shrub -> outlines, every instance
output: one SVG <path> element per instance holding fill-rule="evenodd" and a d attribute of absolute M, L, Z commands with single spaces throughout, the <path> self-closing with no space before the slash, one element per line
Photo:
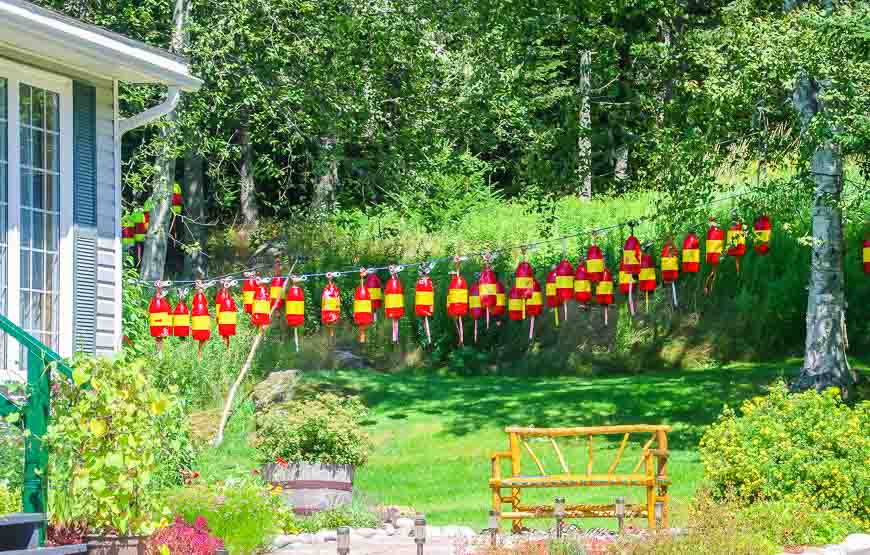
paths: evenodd
<path fill-rule="evenodd" d="M 173 524 L 156 532 L 148 541 L 146 551 L 147 555 L 161 555 L 167 552 L 171 555 L 212 555 L 219 549 L 223 549 L 224 545 L 221 540 L 211 535 L 205 518 L 199 516 L 192 525 L 177 517 Z"/>
<path fill-rule="evenodd" d="M 276 407 L 263 417 L 258 429 L 255 443 L 261 463 L 271 463 L 281 459 L 292 461 L 302 461 L 361 466 L 365 464 L 370 448 L 370 440 L 360 424 L 368 415 L 368 410 L 356 399 L 339 397 L 332 394 L 324 394 L 312 399 L 295 401 Z"/>
<path fill-rule="evenodd" d="M 836 388 L 820 393 L 813 391 L 790 395 L 784 383 L 777 383 L 767 395 L 744 402 L 740 416 L 726 407 L 718 422 L 709 428 L 701 440 L 701 458 L 714 496 L 721 499 L 732 489 L 739 502 L 792 500 L 818 508 L 841 511 L 870 522 L 870 466 L 866 465 L 870 457 L 870 403 L 866 402 L 850 407 L 843 403 Z"/>
<path fill-rule="evenodd" d="M 53 416 L 46 437 L 50 453 L 50 475 L 68 479 L 52 492 L 49 504 L 54 522 L 85 522 L 93 532 L 147 533 L 153 530 L 165 509 L 156 486 L 155 475 L 161 467 L 161 462 L 171 448 L 170 439 L 178 428 L 185 425 L 185 421 L 163 416 L 174 412 L 177 399 L 172 395 L 162 393 L 148 383 L 144 375 L 145 364 L 142 360 L 129 362 L 122 358 L 115 361 L 83 357 L 74 362 L 74 384 L 61 378 L 53 404 Z"/>
<path fill-rule="evenodd" d="M 222 539 L 230 553 L 242 555 L 256 553 L 261 548 L 267 545 L 274 534 L 280 531 L 280 522 L 279 517 L 280 499 L 256 477 L 244 479 L 231 479 L 221 483 L 188 487 L 181 490 L 170 496 L 168 502 L 174 514 L 189 522 L 195 522 L 197 518 L 202 517 L 208 522 L 212 535 Z"/>
<path fill-rule="evenodd" d="M 10 487 L 8 480 L 0 480 L 0 515 L 4 514 L 20 512 L 21 510 L 21 492 L 16 488 Z"/>
<path fill-rule="evenodd" d="M 302 532 L 313 533 L 325 529 L 333 530 L 339 527 L 362 528 L 377 528 L 381 522 L 380 518 L 373 512 L 364 507 L 352 506 L 343 506 L 319 512 L 306 517 L 297 517 L 286 522 Z"/>

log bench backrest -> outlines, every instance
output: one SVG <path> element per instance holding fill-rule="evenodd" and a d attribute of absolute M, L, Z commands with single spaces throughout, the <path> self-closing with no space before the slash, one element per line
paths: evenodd
<path fill-rule="evenodd" d="M 542 476 L 561 474 L 583 474 L 592 475 L 595 458 L 594 436 L 611 435 L 619 435 L 623 436 L 615 457 L 608 467 L 607 476 L 613 476 L 629 441 L 631 434 L 650 434 L 649 439 L 643 444 L 641 457 L 630 473 L 635 474 L 645 464 L 644 473 L 648 476 L 653 477 L 653 457 L 658 458 L 658 468 L 655 474 L 657 478 L 666 479 L 667 441 L 667 433 L 671 431 L 671 427 L 664 425 L 617 425 L 607 426 L 556 428 L 508 427 L 504 430 L 509 435 L 510 453 L 505 453 L 511 461 L 511 475 L 516 477 L 521 475 L 521 462 L 524 450 L 533 461 Z M 585 469 L 571 469 L 557 443 L 558 437 L 587 437 L 588 453 Z M 560 470 L 556 472 L 547 472 L 542 462 L 528 441 L 529 438 L 547 438 L 559 462 Z"/>

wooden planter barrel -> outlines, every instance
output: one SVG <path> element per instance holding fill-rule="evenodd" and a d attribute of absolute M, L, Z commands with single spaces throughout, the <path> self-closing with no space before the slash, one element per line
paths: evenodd
<path fill-rule="evenodd" d="M 273 463 L 262 466 L 262 478 L 282 490 L 281 496 L 284 502 L 293 508 L 294 513 L 304 515 L 312 514 L 324 510 L 351 503 L 354 469 L 353 465 L 337 465 L 302 462 L 290 462 L 287 466 Z"/>

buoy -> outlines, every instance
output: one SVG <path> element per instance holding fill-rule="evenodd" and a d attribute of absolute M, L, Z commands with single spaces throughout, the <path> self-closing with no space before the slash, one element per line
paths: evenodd
<path fill-rule="evenodd" d="M 633 299 L 634 277 L 630 272 L 626 270 L 626 266 L 624 262 L 620 262 L 618 278 L 618 285 L 620 293 L 627 296 L 631 315 L 635 315 L 635 309 Z"/>
<path fill-rule="evenodd" d="M 491 266 L 492 255 L 487 252 L 484 256 L 484 267 L 480 274 L 479 283 L 480 300 L 482 308 L 486 315 L 486 327 L 489 328 L 490 317 L 497 303 L 497 277 Z"/>
<path fill-rule="evenodd" d="M 574 278 L 574 297 L 576 302 L 586 305 L 592 300 L 592 283 L 588 276 L 586 263 L 580 258 L 578 261 Z"/>
<path fill-rule="evenodd" d="M 632 275 L 637 276 L 640 271 L 640 267 L 641 247 L 639 241 L 634 235 L 632 230 L 629 236 L 626 240 L 623 251 L 622 267 L 624 271 Z"/>
<path fill-rule="evenodd" d="M 228 289 L 221 287 L 216 294 L 215 299 L 215 311 L 216 317 L 219 317 L 220 312 L 223 301 L 226 296 L 230 295 Z"/>
<path fill-rule="evenodd" d="M 556 286 L 559 302 L 563 307 L 564 318 L 567 322 L 568 316 L 568 305 L 567 301 L 571 300 L 574 295 L 574 269 L 571 263 L 564 256 L 556 268 Z"/>
<path fill-rule="evenodd" d="M 870 236 L 866 236 L 863 242 L 863 268 L 865 274 L 870 274 Z"/>
<path fill-rule="evenodd" d="M 706 280 L 704 289 L 705 294 L 709 294 L 715 282 L 717 269 L 723 252 L 725 234 L 715 221 L 711 219 L 706 238 L 706 255 L 705 257 L 706 263 L 712 266 L 711 271 Z"/>
<path fill-rule="evenodd" d="M 171 211 L 176 215 L 180 215 L 183 210 L 183 203 L 182 190 L 180 184 L 176 182 L 173 186 L 173 194 L 171 200 Z"/>
<path fill-rule="evenodd" d="M 179 298 L 172 314 L 172 335 L 175 337 L 186 338 L 190 336 L 190 314 L 189 309 L 185 301 L 188 291 L 186 290 L 181 290 L 178 292 Z"/>
<path fill-rule="evenodd" d="M 598 283 L 603 279 L 605 266 L 603 253 L 599 247 L 593 242 L 588 249 L 586 258 L 587 276 L 592 283 Z"/>
<path fill-rule="evenodd" d="M 735 221 L 730 226 L 726 234 L 726 240 L 728 247 L 726 252 L 729 257 L 734 257 L 737 274 L 740 270 L 740 259 L 746 254 L 746 243 L 745 232 L 742 223 Z"/>
<path fill-rule="evenodd" d="M 691 230 L 684 239 L 682 247 L 682 272 L 687 273 L 698 273 L 700 270 L 700 245 L 698 236 Z"/>
<path fill-rule="evenodd" d="M 766 215 L 760 215 L 756 220 L 753 227 L 754 235 L 754 249 L 757 254 L 762 255 L 768 254 L 770 249 L 771 231 L 772 227 L 769 217 Z"/>
<path fill-rule="evenodd" d="M 135 225 L 133 221 L 132 215 L 124 215 L 122 218 L 122 245 L 124 250 L 128 252 L 135 247 L 136 243 L 135 234 Z"/>
<path fill-rule="evenodd" d="M 484 310 L 481 303 L 480 286 L 477 282 L 470 286 L 468 295 L 469 303 L 469 314 L 473 322 L 474 328 L 474 343 L 478 343 L 478 320 L 484 315 Z"/>
<path fill-rule="evenodd" d="M 468 312 L 468 286 L 460 272 L 460 259 L 458 256 L 454 258 L 456 269 L 451 280 L 448 291 L 447 302 L 447 310 L 448 316 L 456 319 L 459 345 L 464 345 L 464 339 L 463 318 Z"/>
<path fill-rule="evenodd" d="M 646 253 L 641 254 L 639 281 L 639 288 L 645 295 L 645 307 L 647 314 L 649 311 L 649 293 L 656 290 L 657 284 L 655 267 L 652 255 Z"/>
<path fill-rule="evenodd" d="M 386 283 L 384 299 L 385 313 L 386 317 L 392 320 L 392 339 L 394 343 L 398 343 L 399 339 L 400 319 L 404 317 L 405 313 L 404 304 L 404 294 L 402 284 L 398 277 L 398 273 L 402 268 L 398 266 L 389 266 L 390 276 Z"/>
<path fill-rule="evenodd" d="M 191 332 L 192 338 L 198 342 L 198 358 L 202 358 L 202 352 L 205 342 L 209 340 L 211 335 L 211 322 L 209 312 L 209 304 L 204 292 L 205 286 L 202 281 L 196 281 L 196 292 L 192 300 L 191 313 Z"/>
<path fill-rule="evenodd" d="M 262 280 L 257 283 L 257 288 L 254 293 L 252 312 L 251 317 L 253 325 L 258 327 L 261 333 L 265 333 L 265 328 L 269 326 L 271 315 L 271 302 L 269 292 L 265 285 L 265 280 Z"/>
<path fill-rule="evenodd" d="M 243 303 L 245 312 L 252 315 L 253 309 L 253 304 L 254 296 L 258 288 L 258 280 L 255 272 L 246 272 L 245 275 L 246 278 L 242 285 L 243 293 Z"/>
<path fill-rule="evenodd" d="M 270 301 L 270 306 L 273 308 L 282 306 L 284 301 L 282 297 L 284 286 L 286 282 L 286 278 L 280 276 L 281 268 L 280 263 L 276 261 L 274 269 L 274 275 L 271 280 L 269 293 Z"/>
<path fill-rule="evenodd" d="M 525 307 L 526 313 L 530 318 L 529 339 L 532 342 L 534 335 L 535 323 L 536 317 L 541 315 L 543 310 L 543 297 L 540 284 L 537 279 L 532 278 L 532 294 L 526 301 Z"/>
<path fill-rule="evenodd" d="M 608 324 L 608 307 L 613 304 L 613 284 L 612 275 L 608 268 L 603 267 L 602 278 L 597 284 L 595 294 L 595 300 L 597 304 L 603 307 L 604 311 L 604 323 L 606 327 Z"/>
<path fill-rule="evenodd" d="M 492 309 L 491 314 L 494 316 L 500 316 L 505 314 L 507 308 L 507 304 L 505 287 L 500 281 L 496 281 L 496 305 Z"/>
<path fill-rule="evenodd" d="M 557 329 L 559 326 L 559 308 L 562 303 L 558 293 L 557 282 L 557 270 L 555 266 L 548 274 L 545 283 L 545 294 L 547 307 L 552 309 L 554 316 L 554 325 Z"/>
<path fill-rule="evenodd" d="M 523 296 L 527 299 L 531 297 L 533 291 L 534 275 L 534 269 L 527 261 L 521 260 L 515 271 L 515 286 Z M 525 256 L 524 251 L 522 256 Z"/>
<path fill-rule="evenodd" d="M 679 277 L 679 267 L 677 251 L 670 238 L 666 240 L 662 249 L 660 261 L 663 284 L 671 284 L 673 303 L 674 307 L 678 307 L 676 288 L 676 283 Z"/>
<path fill-rule="evenodd" d="M 525 299 L 519 289 L 514 287 L 510 290 L 508 302 L 508 316 L 510 321 L 521 321 L 525 319 Z"/>
<path fill-rule="evenodd" d="M 224 340 L 227 350 L 229 350 L 231 337 L 235 336 L 237 332 L 238 309 L 229 289 L 237 283 L 233 280 L 225 280 L 221 290 L 225 293 L 221 297 L 219 308 L 217 314 L 218 330 L 219 334 Z"/>
<path fill-rule="evenodd" d="M 373 321 L 373 309 L 371 295 L 368 289 L 365 285 L 365 279 L 368 272 L 364 268 L 360 270 L 360 281 L 359 286 L 354 292 L 353 316 L 355 325 L 359 328 L 359 343 L 366 343 L 366 331 L 368 327 Z"/>
<path fill-rule="evenodd" d="M 296 352 L 300 352 L 299 343 L 298 329 L 304 325 L 305 317 L 305 312 L 304 308 L 305 298 L 303 289 L 298 284 L 299 279 L 295 276 L 290 276 L 291 284 L 287 291 L 285 306 L 285 315 L 287 323 L 293 329 Z"/>
<path fill-rule="evenodd" d="M 434 314 L 434 288 L 433 283 L 428 273 L 431 269 L 421 267 L 421 274 L 415 284 L 415 316 L 424 318 L 424 328 L 426 333 L 428 345 L 432 343 L 429 319 Z"/>
<path fill-rule="evenodd" d="M 381 308 L 383 300 L 383 294 L 382 283 L 376 272 L 372 271 L 366 276 L 365 286 L 368 290 L 371 297 L 373 317 L 376 322 L 377 319 L 377 313 Z"/>
<path fill-rule="evenodd" d="M 147 231 L 148 216 L 143 208 L 138 208 L 132 212 L 132 221 L 134 229 L 134 240 L 136 251 L 136 257 L 137 261 L 141 261 L 142 257 L 145 238 Z"/>
<path fill-rule="evenodd" d="M 149 321 L 150 335 L 155 339 L 158 352 L 162 350 L 163 338 L 171 336 L 172 319 L 170 315 L 170 305 L 165 299 L 165 293 L 162 288 L 165 282 L 155 282 L 156 291 L 149 304 Z"/>
<path fill-rule="evenodd" d="M 333 281 L 336 276 L 334 273 L 327 273 L 327 283 L 323 290 L 321 297 L 321 322 L 328 327 L 330 338 L 334 337 L 334 326 L 340 319 L 340 291 Z"/>

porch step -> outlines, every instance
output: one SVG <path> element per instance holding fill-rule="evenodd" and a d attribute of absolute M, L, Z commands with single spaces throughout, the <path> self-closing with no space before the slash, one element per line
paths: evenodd
<path fill-rule="evenodd" d="M 85 553 L 88 547 L 84 544 L 52 547 L 38 547 L 38 535 L 39 527 L 45 520 L 45 515 L 38 513 L 13 513 L 0 516 L 0 555 L 63 555 L 81 553 Z"/>

